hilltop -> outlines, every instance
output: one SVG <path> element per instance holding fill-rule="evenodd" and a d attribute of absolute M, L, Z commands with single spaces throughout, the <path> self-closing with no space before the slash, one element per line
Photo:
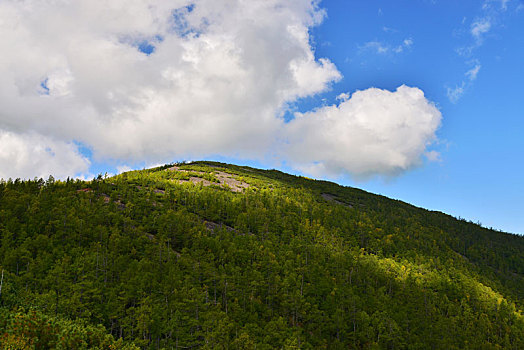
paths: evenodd
<path fill-rule="evenodd" d="M 89 348 L 186 348 L 270 349 L 275 348 L 410 348 L 415 349 L 524 348 L 524 237 L 488 229 L 475 224 L 350 187 L 290 175 L 274 170 L 264 170 L 212 162 L 178 163 L 89 181 L 71 180 L 1 181 L 0 186 L 0 267 L 4 272 L 0 300 L 0 344 L 7 348 Z"/>

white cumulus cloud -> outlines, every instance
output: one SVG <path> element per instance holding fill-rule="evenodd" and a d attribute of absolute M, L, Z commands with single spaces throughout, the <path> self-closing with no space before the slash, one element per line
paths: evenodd
<path fill-rule="evenodd" d="M 125 164 L 140 162 L 150 164 L 181 159 L 203 158 L 214 155 L 261 159 L 282 148 L 281 139 L 289 139 L 302 144 L 295 130 L 308 124 L 305 116 L 315 117 L 321 110 L 302 116 L 288 126 L 283 119 L 284 112 L 298 99 L 318 94 L 329 89 L 332 83 L 341 79 L 341 74 L 328 58 L 316 57 L 309 33 L 311 28 L 321 23 L 326 15 L 315 0 L 170 0 L 85 0 L 67 1 L 45 0 L 0 0 L 0 45 L 3 49 L 0 59 L 0 147 L 3 176 L 38 176 L 51 172 L 57 177 L 85 173 L 89 163 L 78 151 L 77 143 L 91 150 L 93 160 Z M 345 160 L 335 163 L 344 171 L 360 173 L 389 172 L 408 168 L 417 162 L 419 149 L 409 153 L 401 143 L 399 151 L 389 150 L 392 160 L 370 160 L 366 166 L 358 154 L 368 154 L 377 147 L 377 141 L 369 131 L 361 141 L 370 143 L 352 143 Z M 355 96 L 367 96 L 366 109 L 376 104 L 378 110 L 399 109 L 405 102 L 404 110 L 418 109 L 401 87 L 391 99 L 385 98 L 389 93 L 358 92 L 350 99 L 333 108 L 342 110 L 347 105 L 356 105 Z M 356 137 L 365 129 L 361 123 L 350 117 L 342 130 Z M 390 126 L 389 136 L 405 132 L 395 122 L 376 129 L 382 136 Z M 333 169 L 333 153 L 348 145 L 345 141 L 327 152 L 326 168 Z M 399 45 L 400 50 L 409 48 L 413 42 L 408 38 Z M 315 139 L 323 145 L 324 138 L 311 138 L 308 148 Z M 280 156 L 297 156 L 295 151 Z M 331 131 L 328 121 L 322 128 Z M 393 119 L 401 117 L 391 113 Z"/>
<path fill-rule="evenodd" d="M 8 0 L 0 2 L 0 46 L 4 48 L 0 61 L 0 131 L 30 131 L 65 142 L 77 141 L 91 148 L 95 158 L 134 161 L 146 159 L 150 162 L 168 160 L 178 157 L 203 157 L 210 154 L 222 154 L 254 157 L 269 147 L 282 122 L 278 116 L 287 105 L 297 99 L 324 91 L 342 76 L 327 58 L 316 59 L 310 43 L 309 28 L 321 22 L 325 13 L 311 0 L 284 1 L 280 0 L 226 1 L 152 0 L 115 1 L 87 0 L 68 1 L 34 0 L 21 1 Z"/>
<path fill-rule="evenodd" d="M 435 151 L 427 151 L 427 147 L 436 139 L 435 133 L 441 123 L 441 114 L 434 104 L 427 100 L 422 90 L 402 85 L 395 92 L 374 88 L 356 92 L 348 99 L 343 101 L 338 105 L 327 106 L 304 114 L 299 114 L 287 126 L 286 135 L 288 139 L 287 155 L 291 164 L 313 175 L 324 174 L 338 175 L 348 173 L 358 177 L 366 177 L 373 174 L 397 174 L 420 164 L 424 154 L 428 154 L 431 161 L 439 158 Z"/>
<path fill-rule="evenodd" d="M 76 145 L 53 139 L 33 133 L 18 134 L 10 132 L 0 131 L 0 178 L 6 179 L 13 178 L 33 179 L 35 177 L 47 179 L 51 175 L 61 178 L 74 174 L 83 173 L 87 172 L 89 165 L 89 160 L 78 153 Z"/>

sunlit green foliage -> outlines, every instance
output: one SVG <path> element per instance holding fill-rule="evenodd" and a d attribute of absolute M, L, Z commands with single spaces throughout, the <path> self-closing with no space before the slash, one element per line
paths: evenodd
<path fill-rule="evenodd" d="M 520 313 L 524 300 L 524 238 L 479 227 L 478 225 L 355 189 L 270 171 L 206 162 L 178 165 L 178 170 L 170 170 L 172 165 L 87 181 L 5 181 L 0 184 L 0 267 L 5 273 L 0 299 L 3 315 L 0 331 L 19 314 L 28 319 L 36 314 L 42 324 L 51 320 L 60 325 L 53 334 L 62 334 L 75 325 L 80 331 L 70 339 L 93 342 L 86 334 L 98 334 L 92 339 L 125 340 L 119 346 L 132 343 L 142 348 L 268 349 L 279 348 L 402 348 L 423 349 L 496 348 L 524 349 L 524 318 Z M 217 172 L 227 172 L 233 178 L 250 186 L 237 194 L 218 182 Z M 10 341 L 32 342 L 26 331 L 2 336 Z M 212 186 L 181 181 L 193 177 L 206 179 Z M 37 311 L 20 311 L 20 307 Z"/>

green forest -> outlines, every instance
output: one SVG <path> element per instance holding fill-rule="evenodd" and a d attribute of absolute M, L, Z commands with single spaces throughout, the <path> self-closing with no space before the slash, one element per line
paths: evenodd
<path fill-rule="evenodd" d="M 99 176 L 91 181 L 43 179 L 0 181 L 0 345 L 7 349 L 524 349 L 524 237 L 481 227 L 480 225 L 349 187 L 278 172 L 212 162 L 177 163 L 113 176 Z"/>

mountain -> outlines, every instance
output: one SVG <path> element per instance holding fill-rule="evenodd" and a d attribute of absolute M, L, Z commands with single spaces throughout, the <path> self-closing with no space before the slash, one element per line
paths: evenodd
<path fill-rule="evenodd" d="M 85 348 L 114 349 L 227 349 L 321 349 L 374 348 L 393 349 L 524 349 L 524 237 L 487 229 L 475 224 L 350 187 L 288 175 L 275 170 L 262 170 L 213 162 L 196 162 L 169 165 L 90 181 L 12 180 L 0 182 L 0 268 L 3 272 L 0 293 L 0 343 L 7 349 Z"/>

